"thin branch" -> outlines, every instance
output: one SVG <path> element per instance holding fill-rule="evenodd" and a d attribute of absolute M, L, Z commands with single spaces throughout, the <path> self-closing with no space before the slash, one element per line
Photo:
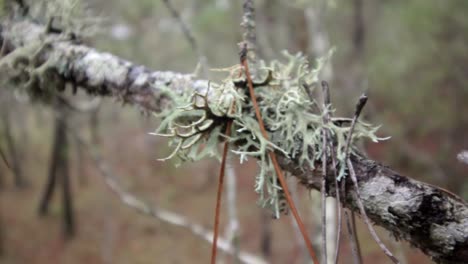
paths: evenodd
<path fill-rule="evenodd" d="M 349 212 L 345 210 L 347 229 L 348 227 L 348 232 L 350 236 L 351 244 L 352 251 L 355 263 L 363 263 L 362 253 L 358 235 L 356 224 L 356 217 L 354 211 Z"/>
<path fill-rule="evenodd" d="M 171 14 L 174 19 L 176 20 L 180 27 L 184 35 L 192 49 L 197 55 L 198 56 L 200 65 L 201 65 L 204 76 L 208 75 L 207 74 L 207 60 L 205 55 L 203 54 L 193 33 L 187 24 L 185 23 L 177 9 L 172 4 L 171 0 L 162 0 L 164 4 Z"/>
<path fill-rule="evenodd" d="M 181 227 L 188 230 L 197 236 L 210 243 L 212 243 L 213 232 L 198 224 L 192 222 L 183 216 L 161 208 L 154 206 L 142 201 L 132 194 L 123 189 L 119 184 L 116 176 L 108 165 L 101 157 L 96 148 L 94 148 L 78 135 L 75 133 L 71 133 L 76 137 L 78 142 L 87 150 L 95 166 L 104 180 L 107 186 L 118 196 L 122 203 L 142 214 L 152 217 L 175 226 Z M 268 263 L 261 258 L 245 251 L 241 251 L 239 254 L 239 258 L 242 263 L 251 264 L 264 264 Z M 227 240 L 218 237 L 217 247 L 221 250 L 228 254 L 234 254 L 235 250 Z"/>
<path fill-rule="evenodd" d="M 356 175 L 354 169 L 353 165 L 350 160 L 348 158 L 347 163 L 349 172 L 355 188 L 355 194 L 357 203 L 362 216 L 367 226 L 369 231 L 374 239 L 385 254 L 391 259 L 393 263 L 400 263 L 393 255 L 390 251 L 383 243 L 378 236 L 369 219 L 367 215 L 363 204 L 361 200 L 359 192 L 359 188 Z"/>
<path fill-rule="evenodd" d="M 355 217 L 354 213 L 349 214 L 345 210 L 345 218 L 346 224 L 350 238 L 351 246 L 354 259 L 355 263 L 359 264 L 362 263 L 362 255 L 360 249 L 359 240 L 357 236 L 357 232 L 355 222 Z M 348 159 L 353 133 L 357 122 L 361 112 L 367 101 L 367 94 L 362 94 L 358 101 L 354 115 L 348 134 L 344 152 L 346 161 Z M 341 191 L 344 195 L 346 192 L 346 187 L 344 179 L 341 185 Z"/>
<path fill-rule="evenodd" d="M 11 167 L 4 153 L 2 148 L 0 148 L 0 154 L 2 161 L 3 161 L 7 168 L 11 170 Z"/>
<path fill-rule="evenodd" d="M 345 148 L 345 159 L 348 166 L 349 173 L 354 184 L 355 190 L 356 200 L 362 216 L 371 234 L 374 239 L 378 244 L 384 253 L 395 263 L 399 263 L 399 262 L 382 242 L 376 233 L 373 227 L 368 218 L 361 200 L 359 192 L 359 188 L 353 166 L 349 158 L 349 152 L 352 139 L 352 135 L 359 117 L 368 99 L 367 95 L 364 92 L 360 97 L 356 107 L 353 119 L 348 134 L 348 136 Z M 362 256 L 360 250 L 359 242 L 356 235 L 355 224 L 350 224 L 349 222 L 347 223 L 347 227 L 355 230 L 349 230 L 350 234 L 354 234 L 354 237 L 350 237 L 355 247 L 358 255 L 359 263 L 363 262 L 362 261 Z M 343 181 L 342 187 L 344 187 L 344 179 Z M 348 221 L 349 217 L 346 217 Z M 355 222 L 354 218 L 352 221 Z M 354 217 L 354 215 L 351 216 Z"/>
<path fill-rule="evenodd" d="M 289 261 L 290 263 L 294 263 L 298 262 L 296 260 L 298 256 L 302 256 L 308 258 L 308 253 L 307 248 L 305 244 L 300 230 L 294 218 L 290 218 L 290 223 L 293 230 L 294 230 L 294 234 L 296 242 L 296 248 L 299 248 L 294 252 L 300 252 L 300 254 L 296 253 L 291 254 L 291 257 Z M 298 193 L 298 184 L 297 180 L 292 177 L 287 177 L 286 180 L 288 181 L 288 185 L 291 195 L 292 199 L 295 204 L 299 204 L 300 198 L 299 200 Z"/>
<path fill-rule="evenodd" d="M 236 177 L 237 177 L 234 166 L 232 155 L 228 154 L 226 168 L 226 201 L 229 221 L 225 233 L 226 238 L 231 244 L 234 249 L 233 259 L 235 263 L 239 263 L 240 242 L 239 239 L 239 222 L 237 214 L 237 181 Z"/>
<path fill-rule="evenodd" d="M 174 19 L 176 20 L 180 27 L 183 33 L 190 45 L 193 50 L 199 55 L 200 55 L 199 47 L 198 46 L 195 38 L 191 31 L 187 25 L 183 20 L 181 16 L 170 0 L 162 0 L 164 4 L 171 14 Z"/>
<path fill-rule="evenodd" d="M 322 219 L 321 223 L 322 227 L 322 259 L 323 263 L 327 263 L 328 259 L 327 254 L 327 238 L 326 219 L 327 211 L 326 198 L 327 170 L 328 164 L 327 159 L 328 153 L 327 149 L 328 143 L 328 132 L 325 127 L 322 131 L 322 142 L 323 140 L 322 148 L 323 152 L 322 157 L 322 174 L 321 193 L 322 215 Z M 330 103 L 330 95 L 328 85 L 323 85 L 322 82 L 323 104 L 323 110 L 324 114 L 323 119 L 324 124 L 327 125 L 329 121 L 329 117 L 328 110 Z"/>
<path fill-rule="evenodd" d="M 216 200 L 215 212 L 214 221 L 214 225 L 213 240 L 211 258 L 211 264 L 215 264 L 216 262 L 217 248 L 218 250 L 217 244 L 219 229 L 219 224 L 221 204 L 222 194 L 224 183 L 224 177 L 226 169 L 226 163 L 227 155 L 229 147 L 229 140 L 224 141 L 224 145 L 221 163 L 219 174 L 218 185 Z M 232 121 L 228 121 L 226 128 L 225 135 L 228 139 L 231 134 Z"/>
<path fill-rule="evenodd" d="M 336 191 L 335 194 L 337 202 L 336 204 L 337 216 L 337 225 L 336 230 L 337 230 L 335 254 L 334 263 L 337 264 L 339 259 L 340 243 L 341 238 L 342 216 L 340 192 Z M 326 106 L 325 108 L 324 123 L 326 125 L 329 123 L 332 115 L 330 111 L 331 105 L 330 90 L 329 85 L 326 81 L 322 81 L 321 86 L 322 84 L 322 92 Z M 330 139 L 327 145 L 330 149 L 330 154 L 332 161 L 332 168 L 334 177 L 333 177 L 335 188 L 339 191 L 339 185 L 338 181 L 336 155 L 335 147 Z M 330 132 L 327 130 L 325 130 L 326 136 L 327 141 L 330 137 Z M 307 89 L 310 98 L 312 96 L 310 90 L 311 89 Z"/>
<path fill-rule="evenodd" d="M 351 251 L 353 258 L 354 263 L 358 264 L 362 263 L 362 257 L 360 251 L 359 245 L 359 241 L 358 241 L 355 227 L 350 220 L 352 217 L 346 209 L 344 212 L 345 216 L 347 229 L 349 238 L 351 243 Z"/>

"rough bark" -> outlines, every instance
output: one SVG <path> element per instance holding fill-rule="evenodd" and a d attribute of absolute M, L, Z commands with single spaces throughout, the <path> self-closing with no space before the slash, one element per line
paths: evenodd
<path fill-rule="evenodd" d="M 468 263 L 468 206 L 463 200 L 445 190 L 412 179 L 399 174 L 375 161 L 354 156 L 353 162 L 359 182 L 359 189 L 367 214 L 375 223 L 391 232 L 396 238 L 406 240 L 439 263 Z M 159 89 L 165 86 L 178 91 L 185 89 L 202 89 L 206 87 L 207 82 L 202 80 L 194 80 L 192 76 L 173 72 L 152 71 L 143 66 L 135 65 L 110 54 L 101 52 L 89 47 L 65 41 L 52 42 L 52 48 L 46 50 L 40 57 L 45 60 L 50 56 L 57 56 L 58 60 L 52 67 L 56 74 L 92 94 L 104 96 L 112 96 L 137 105 L 150 111 L 159 111 L 165 107 L 169 101 Z M 40 26 L 24 21 L 17 23 L 3 23 L 1 31 L 1 40 L 8 39 L 7 52 L 30 42 L 37 40 L 45 29 Z M 309 188 L 320 190 L 321 176 L 319 172 L 300 166 L 297 160 L 280 158 L 282 168 L 298 178 L 302 184 Z M 348 184 L 348 193 L 342 202 L 347 207 L 358 212 L 354 198 L 352 184 Z M 326 188 L 329 195 L 335 194 L 332 184 Z"/>

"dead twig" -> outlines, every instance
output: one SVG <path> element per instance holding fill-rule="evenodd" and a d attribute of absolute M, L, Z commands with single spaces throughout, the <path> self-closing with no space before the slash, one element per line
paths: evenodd
<path fill-rule="evenodd" d="M 380 247 L 385 254 L 395 263 L 399 263 L 399 262 L 382 242 L 376 233 L 367 215 L 359 194 L 359 188 L 356 175 L 355 174 L 353 166 L 349 157 L 349 149 L 351 144 L 352 138 L 352 134 L 358 119 L 366 103 L 368 98 L 365 93 L 360 96 L 358 103 L 357 103 L 355 112 L 348 135 L 348 136 L 345 148 L 345 160 L 348 167 L 349 173 L 355 188 L 355 193 L 357 203 L 361 214 L 367 226 L 369 231 L 374 239 Z M 355 230 L 350 230 L 350 234 L 353 233 L 355 234 L 355 245 L 358 256 L 360 263 L 362 262 L 362 257 L 360 251 L 359 242 L 356 236 Z M 351 223 L 347 222 L 348 228 L 355 229 L 355 225 Z M 344 180 L 342 186 L 344 188 Z M 350 219 L 347 216 L 347 221 Z"/>
<path fill-rule="evenodd" d="M 224 145 L 221 163 L 219 174 L 219 179 L 217 193 L 215 210 L 213 239 L 211 259 L 211 263 L 214 264 L 216 263 L 217 248 L 217 244 L 219 229 L 219 223 L 221 203 L 222 194 L 224 183 L 224 179 L 226 168 L 225 170 L 226 165 L 227 155 L 229 146 L 229 142 L 227 139 L 224 143 Z M 228 139 L 230 136 L 232 123 L 231 119 L 227 124 L 225 135 Z"/>
<path fill-rule="evenodd" d="M 175 8 L 170 0 L 162 0 L 162 1 L 171 14 L 174 19 L 176 20 L 179 25 L 181 29 L 183 34 L 187 40 L 193 51 L 195 52 L 198 57 L 200 65 L 202 69 L 201 69 L 206 78 L 207 73 L 207 69 L 208 69 L 206 56 L 203 54 L 193 33 L 187 24 L 185 23 L 177 9 Z"/>
<path fill-rule="evenodd" d="M 2 149 L 0 147 L 0 154 L 1 158 L 5 164 L 7 168 L 11 170 L 11 167 Z"/>
<path fill-rule="evenodd" d="M 373 238 L 377 243 L 385 254 L 391 259 L 393 263 L 397 263 L 398 264 L 400 263 L 383 243 L 378 236 L 369 219 L 366 214 L 365 209 L 361 200 L 359 192 L 357 179 L 353 166 L 353 165 L 349 158 L 347 161 L 348 167 L 349 172 L 355 188 L 355 194 L 357 203 L 362 216 Z"/>
<path fill-rule="evenodd" d="M 327 160 L 328 150 L 327 152 L 328 138 L 328 133 L 326 128 L 323 128 L 322 135 L 322 142 L 323 140 L 322 149 L 323 150 L 322 157 L 322 176 L 321 193 L 322 215 L 322 219 L 321 223 L 322 227 L 322 259 L 323 263 L 327 263 L 328 258 L 327 257 L 327 240 L 326 217 L 327 210 L 326 201 L 326 186 L 327 168 L 328 164 Z M 329 92 L 328 85 L 323 85 L 322 82 L 323 104 L 323 110 L 324 114 L 323 117 L 323 121 L 326 125 L 328 123 L 329 119 L 328 109 L 330 104 L 330 96 Z"/>
<path fill-rule="evenodd" d="M 334 262 L 336 264 L 338 263 L 339 257 L 340 243 L 341 237 L 342 217 L 341 202 L 339 189 L 339 185 L 338 181 L 336 155 L 335 147 L 332 140 L 330 140 L 330 132 L 327 130 L 325 130 L 327 142 L 327 146 L 330 150 L 330 154 L 332 163 L 332 167 L 334 176 L 334 183 L 336 188 L 336 192 L 335 197 L 336 195 L 337 225 L 337 232 L 335 253 Z M 330 91 L 329 84 L 325 81 L 321 82 L 323 97 L 324 95 L 324 101 L 326 104 L 326 111 L 324 115 L 324 122 L 326 126 L 329 123 L 332 116 L 330 109 L 331 107 Z M 309 92 L 309 96 L 313 96 L 310 94 Z"/>

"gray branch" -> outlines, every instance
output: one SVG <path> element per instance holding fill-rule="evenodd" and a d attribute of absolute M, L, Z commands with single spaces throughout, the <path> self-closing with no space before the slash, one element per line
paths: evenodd
<path fill-rule="evenodd" d="M 439 263 L 468 263 L 468 206 L 463 200 L 443 189 L 423 183 L 401 175 L 375 161 L 360 157 L 351 156 L 359 183 L 359 190 L 365 210 L 372 221 L 392 233 L 396 238 L 406 240 Z M 169 100 L 161 91 L 162 86 L 178 91 L 189 89 L 206 89 L 207 81 L 195 80 L 193 76 L 174 72 L 152 71 L 144 66 L 136 65 L 111 54 L 102 52 L 84 45 L 76 44 L 71 41 L 60 39 L 59 35 L 45 35 L 45 29 L 38 25 L 24 21 L 16 23 L 5 22 L 1 25 L 0 40 L 4 43 L 5 59 L 16 50 L 45 38 L 50 41 L 50 48 L 42 50 L 38 62 L 54 61 L 48 67 L 54 74 L 43 75 L 44 80 L 38 84 L 42 90 L 41 83 L 47 84 L 49 76 L 55 75 L 68 82 L 93 95 L 114 97 L 128 103 L 134 104 L 150 111 L 158 112 L 166 107 Z M 299 160 L 280 158 L 282 168 L 291 173 L 306 187 L 321 190 L 321 172 L 299 166 Z M 343 205 L 359 213 L 355 197 L 352 193 L 354 189 L 351 180 L 347 184 L 348 194 L 342 198 Z M 326 189 L 329 195 L 335 194 L 333 175 L 328 175 L 330 184 Z"/>

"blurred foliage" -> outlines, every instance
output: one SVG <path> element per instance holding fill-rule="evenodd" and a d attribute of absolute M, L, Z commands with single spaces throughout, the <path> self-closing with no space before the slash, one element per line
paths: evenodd
<path fill-rule="evenodd" d="M 455 161 L 456 153 L 468 145 L 467 133 L 468 129 L 468 76 L 466 72 L 468 61 L 468 15 L 468 2 L 462 0 L 445 2 L 431 1 L 387 2 L 381 7 L 379 19 L 372 32 L 378 32 L 378 36 L 369 41 L 369 53 L 366 59 L 369 85 L 376 95 L 382 111 L 377 110 L 374 114 L 386 120 L 392 134 L 405 140 L 433 157 L 433 162 L 440 165 L 448 179 L 432 179 L 426 176 L 424 180 L 435 181 L 459 193 L 463 187 L 462 174 L 467 171 Z M 425 171 L 430 175 L 429 168 L 408 165 L 414 175 L 423 175 Z"/>

